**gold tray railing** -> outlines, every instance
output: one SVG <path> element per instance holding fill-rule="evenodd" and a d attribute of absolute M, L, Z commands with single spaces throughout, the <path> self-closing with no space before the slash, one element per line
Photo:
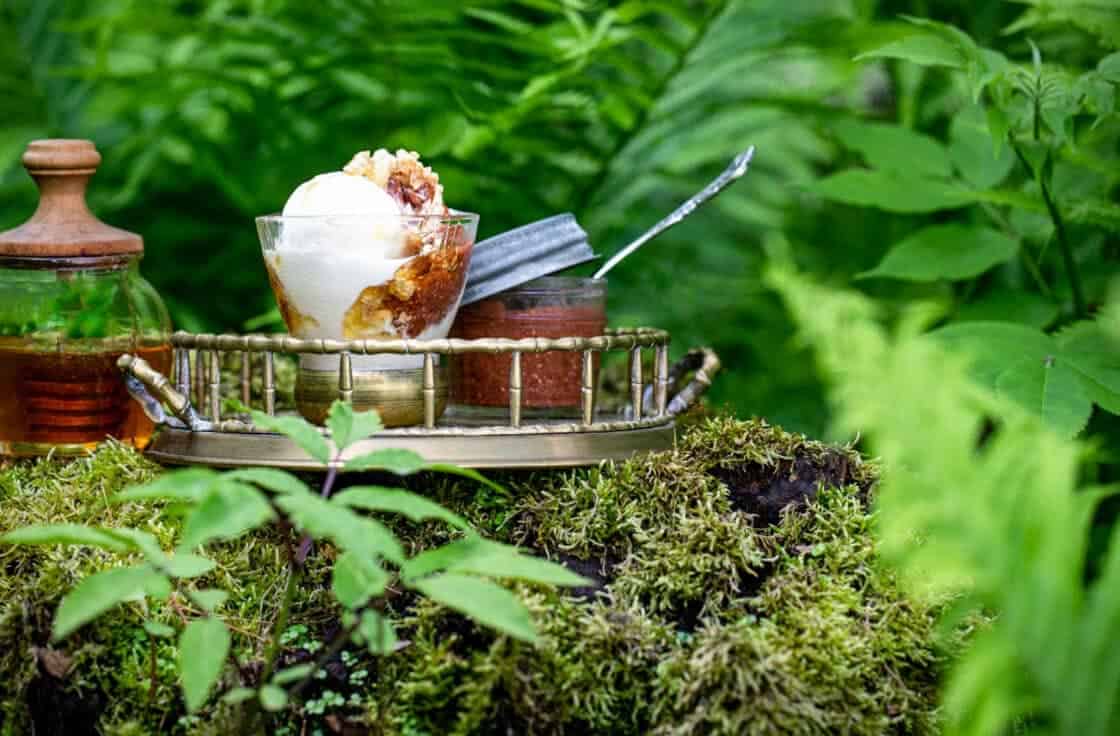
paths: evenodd
<path fill-rule="evenodd" d="M 384 354 L 422 355 L 424 413 L 423 426 L 389 430 L 400 432 L 411 431 L 473 433 L 518 430 L 528 433 L 591 430 L 623 430 L 666 423 L 693 404 L 709 385 L 720 364 L 711 351 L 695 351 L 671 370 L 668 361 L 669 333 L 653 328 L 611 329 L 601 336 L 587 337 L 502 339 L 378 340 L 299 339 L 286 335 L 222 335 L 176 332 L 172 339 L 174 354 L 172 378 L 165 377 L 134 356 L 122 356 L 121 368 L 144 384 L 150 395 L 138 397 L 160 423 L 177 424 L 152 404 L 162 402 L 188 428 L 198 431 L 253 432 L 254 427 L 242 417 L 222 418 L 222 355 L 240 354 L 240 391 L 242 404 L 250 405 L 254 354 L 261 354 L 263 411 L 272 415 L 276 410 L 275 354 L 339 354 L 338 398 L 351 401 L 354 382 L 352 356 Z M 437 427 L 435 356 L 452 356 L 471 353 L 510 354 L 508 421 L 501 425 Z M 580 420 L 569 424 L 523 422 L 521 360 L 523 353 L 578 352 L 582 355 Z M 625 414 L 597 419 L 594 354 L 625 350 L 629 363 L 629 403 Z M 689 369 L 697 371 L 691 383 L 675 396 L 669 397 L 672 384 Z M 652 381 L 647 387 L 643 374 L 643 353 L 646 349 L 654 352 Z"/>

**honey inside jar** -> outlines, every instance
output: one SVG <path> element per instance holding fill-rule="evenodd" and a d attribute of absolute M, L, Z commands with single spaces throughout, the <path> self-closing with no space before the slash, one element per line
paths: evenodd
<path fill-rule="evenodd" d="M 128 352 L 143 358 L 159 371 L 169 375 L 171 364 L 171 346 L 167 344 L 129 350 L 108 348 L 99 350 L 44 352 L 28 341 L 15 338 L 0 338 L 0 452 L 11 455 L 41 454 L 45 445 L 57 446 L 56 451 L 74 451 L 87 449 L 110 436 L 143 449 L 150 440 L 155 427 L 127 392 L 116 362 L 122 353 Z"/>

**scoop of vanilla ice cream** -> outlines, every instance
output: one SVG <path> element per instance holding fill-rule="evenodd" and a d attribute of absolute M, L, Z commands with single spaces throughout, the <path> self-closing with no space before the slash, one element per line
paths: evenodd
<path fill-rule="evenodd" d="M 289 197 L 282 211 L 283 216 L 362 215 L 383 215 L 397 217 L 401 214 L 399 205 L 384 189 L 366 177 L 336 171 L 318 175 L 299 185 Z"/>

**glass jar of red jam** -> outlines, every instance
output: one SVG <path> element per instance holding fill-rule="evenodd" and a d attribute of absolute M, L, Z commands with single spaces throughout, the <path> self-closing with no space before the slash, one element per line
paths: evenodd
<path fill-rule="evenodd" d="M 450 335 L 466 339 L 543 337 L 548 338 L 601 336 L 606 328 L 606 279 L 545 277 L 460 308 Z M 582 375 L 581 352 L 524 353 L 521 358 L 522 374 L 522 406 L 529 409 L 559 409 L 574 408 L 580 406 Z M 492 407 L 508 405 L 511 356 L 507 354 L 470 353 L 457 356 L 452 364 L 451 400 L 457 404 Z M 597 353 L 593 359 L 596 386 L 599 362 Z"/>

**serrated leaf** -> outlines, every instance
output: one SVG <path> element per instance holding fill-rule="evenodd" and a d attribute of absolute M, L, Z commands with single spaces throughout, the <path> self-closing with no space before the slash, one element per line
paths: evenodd
<path fill-rule="evenodd" d="M 1001 372 L 995 384 L 998 392 L 1013 399 L 1042 418 L 1043 422 L 1065 437 L 1072 437 L 1084 429 L 1092 410 L 1092 401 L 1085 391 L 1078 377 L 1069 366 L 1055 358 L 1045 358 L 1041 360 L 1022 361 Z"/>
<path fill-rule="evenodd" d="M 412 582 L 411 586 L 427 597 L 465 615 L 477 623 L 490 627 L 520 640 L 532 643 L 536 641 L 536 634 L 528 610 L 514 594 L 494 583 L 474 576 L 455 573 L 443 573 Z"/>
<path fill-rule="evenodd" d="M 372 654 L 378 655 L 391 654 L 397 646 L 397 638 L 392 622 L 377 612 L 372 610 L 362 611 L 358 632 L 365 641 L 367 647 Z"/>
<path fill-rule="evenodd" d="M 424 466 L 423 470 L 431 472 L 436 472 L 444 474 L 454 475 L 473 480 L 493 490 L 502 495 L 508 496 L 510 491 L 476 470 L 446 463 L 431 463 Z"/>
<path fill-rule="evenodd" d="M 381 595 L 389 581 L 389 574 L 373 560 L 351 552 L 344 552 L 335 562 L 332 574 L 332 590 L 335 596 L 342 605 L 351 609 L 359 608 L 365 604 L 373 597 Z"/>
<path fill-rule="evenodd" d="M 937 36 L 926 33 L 912 35 L 858 55 L 855 59 L 889 58 L 900 59 L 924 66 L 941 66 L 953 68 L 963 68 L 966 62 L 965 57 L 955 45 Z"/>
<path fill-rule="evenodd" d="M 261 705 L 266 711 L 273 712 L 277 712 L 282 710 L 287 706 L 288 698 L 286 691 L 275 685 L 268 684 L 262 687 L 259 694 Z"/>
<path fill-rule="evenodd" d="M 904 213 L 928 213 L 965 206 L 976 199 L 972 194 L 948 182 L 916 177 L 906 177 L 890 172 L 849 169 L 831 175 L 810 184 L 808 189 L 829 200 L 859 206 L 875 207 L 886 211 Z"/>
<path fill-rule="evenodd" d="M 420 455 L 412 451 L 403 449 L 390 448 L 375 451 L 349 459 L 343 467 L 347 470 L 382 470 L 403 476 L 413 474 L 425 468 L 425 461 Z"/>
<path fill-rule="evenodd" d="M 383 426 L 380 417 L 376 411 L 370 411 L 355 413 L 351 404 L 336 400 L 330 407 L 327 423 L 337 450 L 341 451 L 355 442 L 366 438 L 382 430 Z"/>
<path fill-rule="evenodd" d="M 892 278 L 911 281 L 957 280 L 971 278 L 1014 257 L 1018 250 L 1018 243 L 998 231 L 988 228 L 953 223 L 926 227 L 893 246 L 875 268 L 860 275 L 862 277 Z"/>
<path fill-rule="evenodd" d="M 1094 401 L 1106 409 L 1111 405 L 1120 406 L 1120 352 L 1112 349 L 1097 325 L 1091 322 L 1077 323 L 1055 337 L 1021 325 L 989 322 L 955 323 L 931 333 L 938 340 L 967 353 L 972 360 L 971 372 L 979 382 L 1014 400 L 1037 415 L 1058 433 L 1071 437 L 1082 429 L 1089 416 Z"/>
<path fill-rule="evenodd" d="M 305 493 L 310 492 L 310 488 L 302 481 L 291 473 L 273 468 L 245 468 L 227 472 L 223 477 L 224 479 L 253 484 L 276 493 Z"/>
<path fill-rule="evenodd" d="M 899 125 L 855 120 L 841 120 L 833 125 L 833 130 L 845 146 L 862 154 L 869 165 L 877 169 L 897 172 L 906 175 L 949 177 L 952 172 L 949 156 L 944 146 L 937 140 Z"/>
<path fill-rule="evenodd" d="M 221 607 L 229 598 L 229 594 L 227 591 L 218 589 L 202 589 L 191 592 L 191 599 L 198 602 L 204 610 L 211 612 Z"/>
<path fill-rule="evenodd" d="M 1055 340 L 1061 348 L 1061 355 L 1082 378 L 1085 389 L 1097 404 L 1111 413 L 1120 414 L 1120 336 L 1111 334 L 1097 322 L 1083 321 L 1070 326 L 1056 335 Z"/>
<path fill-rule="evenodd" d="M 214 561 L 193 553 L 180 551 L 174 555 L 167 557 L 162 566 L 163 570 L 173 577 L 180 578 L 190 578 L 202 576 L 211 571 L 217 565 Z"/>
<path fill-rule="evenodd" d="M 432 549 L 426 550 L 406 561 L 401 568 L 401 576 L 405 583 L 445 570 L 453 564 L 477 552 L 484 543 L 484 539 L 476 534 L 472 534 L 468 537 L 451 542 Z"/>
<path fill-rule="evenodd" d="M 175 629 L 168 625 L 163 623 L 151 621 L 145 621 L 143 625 L 145 631 L 155 638 L 172 638 L 176 634 Z"/>
<path fill-rule="evenodd" d="M 302 418 L 294 416 L 272 416 L 259 411 L 251 412 L 253 423 L 256 427 L 283 434 L 288 437 L 303 449 L 309 456 L 324 465 L 330 464 L 331 452 L 329 444 L 319 429 Z"/>
<path fill-rule="evenodd" d="M 486 540 L 476 546 L 469 553 L 450 563 L 445 569 L 450 572 L 470 573 L 494 578 L 513 579 L 549 585 L 572 587 L 591 585 L 592 581 L 572 572 L 563 566 L 546 560 L 525 554 L 516 547 Z"/>
<path fill-rule="evenodd" d="M 91 546 L 117 553 L 124 554 L 134 551 L 135 546 L 106 530 L 74 524 L 52 524 L 22 527 L 7 533 L 0 537 L 0 541 L 9 544 L 32 545 L 40 546 L 57 545 Z"/>
<path fill-rule="evenodd" d="M 56 641 L 64 638 L 79 628 L 122 602 L 141 599 L 153 577 L 167 580 L 146 565 L 115 568 L 96 573 L 83 579 L 62 599 L 54 619 L 52 638 Z"/>
<path fill-rule="evenodd" d="M 195 712 L 204 704 L 221 674 L 231 643 L 229 631 L 223 622 L 215 618 L 201 618 L 190 621 L 183 631 L 179 641 L 179 669 L 185 701 L 189 712 Z"/>
<path fill-rule="evenodd" d="M 277 685 L 283 685 L 292 683 L 303 679 L 310 675 L 314 672 L 315 668 L 314 664 L 304 664 L 294 666 L 278 671 L 272 678 L 272 682 Z"/>
<path fill-rule="evenodd" d="M 164 473 L 149 483 L 130 487 L 114 495 L 111 500 L 115 503 L 146 500 L 163 500 L 189 502 L 197 501 L 221 478 L 220 474 L 207 468 L 193 467 Z"/>
<path fill-rule="evenodd" d="M 226 481 L 215 486 L 188 515 L 184 523 L 181 547 L 191 549 L 215 539 L 230 540 L 276 518 L 271 506 L 261 492 L 248 485 Z"/>
<path fill-rule="evenodd" d="M 979 107 L 974 106 L 965 109 L 955 116 L 950 126 L 950 140 L 949 155 L 954 166 L 971 186 L 980 189 L 990 189 L 1000 184 L 1009 174 L 1015 163 L 1015 155 L 1002 139 L 995 139 L 984 113 Z"/>
<path fill-rule="evenodd" d="M 344 507 L 336 505 L 315 495 L 289 495 L 279 497 L 276 502 L 290 517 L 298 528 L 316 538 L 329 539 L 342 549 L 349 550 L 366 557 L 382 557 L 398 564 L 403 562 L 404 554 L 400 543 L 388 528 L 375 520 L 363 517 Z"/>
<path fill-rule="evenodd" d="M 331 502 L 344 506 L 371 511 L 380 511 L 402 515 L 415 522 L 421 522 L 429 520 L 439 520 L 460 529 L 470 528 L 468 522 L 460 516 L 446 509 L 432 500 L 403 489 L 374 486 L 356 486 L 344 490 L 333 497 Z"/>

